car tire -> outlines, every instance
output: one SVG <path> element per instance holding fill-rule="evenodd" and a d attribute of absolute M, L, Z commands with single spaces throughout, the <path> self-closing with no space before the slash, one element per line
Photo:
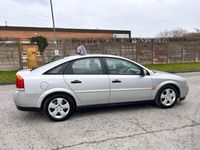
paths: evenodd
<path fill-rule="evenodd" d="M 162 87 L 158 92 L 156 96 L 155 101 L 156 105 L 161 108 L 170 108 L 176 104 L 177 100 L 179 97 L 178 91 L 177 90 L 174 86 L 170 85 L 165 85 L 167 86 Z"/>
<path fill-rule="evenodd" d="M 73 111 L 74 113 L 75 108 L 75 104 L 73 99 L 70 97 L 64 94 L 57 94 L 47 97 L 46 101 L 45 101 L 43 109 L 46 116 L 50 119 L 54 121 L 62 121 L 68 119 L 71 115 Z"/>

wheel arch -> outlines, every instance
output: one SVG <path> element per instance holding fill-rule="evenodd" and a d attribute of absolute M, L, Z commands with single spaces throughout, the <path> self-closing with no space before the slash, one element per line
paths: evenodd
<path fill-rule="evenodd" d="M 44 105 L 47 99 L 52 96 L 58 94 L 66 95 L 66 96 L 71 98 L 73 100 L 75 108 L 76 110 L 77 105 L 75 100 L 73 96 L 65 92 L 55 92 L 53 93 L 52 93 L 46 96 L 43 100 L 40 107 L 42 110 L 44 107 Z"/>
<path fill-rule="evenodd" d="M 178 98 L 180 98 L 180 94 L 181 95 L 179 86 L 176 82 L 172 81 L 170 82 L 164 82 L 162 83 L 158 86 L 157 87 L 154 94 L 154 99 L 155 99 L 160 90 L 161 89 L 166 86 L 172 86 L 176 89 L 178 93 L 176 94 L 178 94 Z"/>
<path fill-rule="evenodd" d="M 42 110 L 46 99 L 51 96 L 57 94 L 63 94 L 68 96 L 73 99 L 75 106 L 76 107 L 81 104 L 81 103 L 76 95 L 72 92 L 65 89 L 50 89 L 52 90 L 45 91 L 40 97 L 37 103 L 37 107 L 41 108 Z"/>

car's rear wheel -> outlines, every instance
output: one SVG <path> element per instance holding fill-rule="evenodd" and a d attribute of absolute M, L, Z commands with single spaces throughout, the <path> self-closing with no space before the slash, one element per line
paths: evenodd
<path fill-rule="evenodd" d="M 75 107 L 74 106 L 73 99 L 63 94 L 57 94 L 52 96 L 51 96 L 47 98 L 44 104 L 44 112 L 48 118 L 49 118 L 54 121 L 61 121 L 65 120 L 70 117 L 70 116 L 74 110 Z"/>
<path fill-rule="evenodd" d="M 169 85 L 167 85 L 165 86 L 159 90 L 157 95 L 155 101 L 158 107 L 165 108 L 169 108 L 175 105 L 177 101 L 178 97 L 178 93 L 177 89 L 173 86 Z"/>

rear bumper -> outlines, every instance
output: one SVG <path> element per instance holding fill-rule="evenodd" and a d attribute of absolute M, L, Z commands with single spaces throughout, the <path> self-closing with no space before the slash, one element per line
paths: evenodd
<path fill-rule="evenodd" d="M 36 109 L 34 110 L 40 109 L 40 107 L 37 107 L 37 102 L 39 98 L 39 95 L 33 94 L 28 94 L 23 91 L 19 91 L 17 90 L 14 95 L 14 102 L 16 106 L 19 110 L 32 110 Z"/>
<path fill-rule="evenodd" d="M 32 107 L 27 107 L 17 106 L 16 104 L 17 109 L 21 111 L 31 111 L 38 112 L 42 110 L 40 108 Z"/>

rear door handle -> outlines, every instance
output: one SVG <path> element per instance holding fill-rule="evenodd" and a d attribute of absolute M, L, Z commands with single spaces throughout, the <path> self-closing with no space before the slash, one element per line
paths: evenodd
<path fill-rule="evenodd" d="M 73 84 L 82 83 L 82 82 L 78 80 L 75 80 L 70 82 Z"/>
<path fill-rule="evenodd" d="M 117 79 L 116 78 L 113 82 L 112 80 L 112 83 L 121 83 L 121 81 Z"/>

